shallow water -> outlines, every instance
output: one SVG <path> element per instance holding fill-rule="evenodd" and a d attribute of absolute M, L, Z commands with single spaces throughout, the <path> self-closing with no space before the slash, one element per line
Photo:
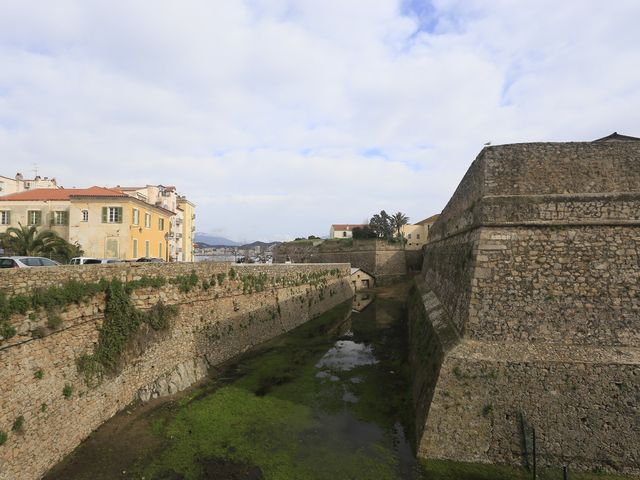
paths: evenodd
<path fill-rule="evenodd" d="M 197 479 L 203 478 L 230 479 L 417 479 L 417 467 L 405 434 L 408 388 L 403 355 L 404 299 L 374 301 L 359 312 L 351 310 L 354 305 L 362 305 L 362 298 L 352 304 L 346 303 L 295 330 L 262 345 L 217 370 L 206 385 L 181 394 L 176 398 L 134 408 L 120 414 L 103 426 L 68 459 L 50 473 L 48 478 L 113 478 L 117 471 L 118 478 Z"/>

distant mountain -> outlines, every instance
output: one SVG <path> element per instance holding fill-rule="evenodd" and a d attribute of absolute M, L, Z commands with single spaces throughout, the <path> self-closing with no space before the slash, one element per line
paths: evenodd
<path fill-rule="evenodd" d="M 254 242 L 247 244 L 241 246 L 241 248 L 252 248 L 259 247 L 263 250 L 268 250 L 275 245 L 282 243 L 277 241 L 270 242 L 254 241 Z"/>
<path fill-rule="evenodd" d="M 201 232 L 196 232 L 195 237 L 195 242 L 209 245 L 210 246 L 238 246 L 241 244 L 233 241 L 223 237 L 218 237 L 214 236 Z"/>

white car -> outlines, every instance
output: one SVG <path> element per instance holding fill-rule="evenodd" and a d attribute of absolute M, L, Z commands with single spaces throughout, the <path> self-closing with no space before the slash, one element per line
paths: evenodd
<path fill-rule="evenodd" d="M 19 256 L 13 256 L 9 257 L 0 257 L 0 268 L 25 268 L 45 266 L 59 266 L 60 264 L 53 260 L 43 257 Z"/>
<path fill-rule="evenodd" d="M 115 259 L 105 259 L 86 257 L 75 257 L 70 260 L 69 264 L 72 265 L 98 264 L 117 263 L 123 262 L 121 260 Z"/>

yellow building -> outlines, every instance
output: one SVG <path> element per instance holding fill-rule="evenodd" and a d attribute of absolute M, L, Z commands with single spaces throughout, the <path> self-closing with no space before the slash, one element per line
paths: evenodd
<path fill-rule="evenodd" d="M 194 261 L 195 210 L 195 205 L 177 193 L 175 186 L 147 185 L 142 187 L 119 187 L 114 188 L 153 205 L 161 207 L 174 213 L 170 227 L 168 245 L 168 255 L 169 261 L 188 262 Z"/>
<path fill-rule="evenodd" d="M 437 214 L 411 225 L 404 225 L 401 229 L 402 234 L 406 242 L 405 244 L 405 248 L 411 250 L 420 250 L 428 241 L 429 230 L 432 224 L 436 221 L 439 215 Z"/>
<path fill-rule="evenodd" d="M 178 196 L 178 210 L 182 212 L 181 226 L 182 230 L 180 233 L 182 242 L 178 242 L 178 261 L 193 262 L 195 259 L 195 246 L 194 242 L 195 232 L 195 205 L 182 196 Z"/>
<path fill-rule="evenodd" d="M 4 232 L 8 227 L 21 225 L 34 225 L 40 228 L 53 230 L 70 243 L 78 243 L 84 251 L 85 256 L 101 258 L 134 259 L 145 256 L 167 259 L 167 247 L 170 221 L 174 213 L 160 207 L 152 205 L 117 190 L 100 187 L 92 187 L 87 189 L 36 189 L 0 197 L 0 232 Z"/>

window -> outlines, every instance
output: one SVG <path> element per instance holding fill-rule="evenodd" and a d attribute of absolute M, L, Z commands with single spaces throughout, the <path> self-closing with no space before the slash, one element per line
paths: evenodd
<path fill-rule="evenodd" d="M 138 241 L 137 239 L 133 239 L 133 257 L 136 258 L 138 257 Z"/>
<path fill-rule="evenodd" d="M 132 224 L 135 225 L 139 225 L 139 209 L 134 208 L 133 210 L 132 208 Z"/>
<path fill-rule="evenodd" d="M 89 218 L 89 214 L 88 210 L 82 210 L 82 222 L 88 222 Z"/>
<path fill-rule="evenodd" d="M 420 240 L 420 234 L 416 234 L 417 241 L 418 240 Z"/>
<path fill-rule="evenodd" d="M 68 223 L 68 213 L 65 211 L 57 211 L 53 212 L 53 224 L 56 225 L 67 225 Z"/>
<path fill-rule="evenodd" d="M 163 231 L 164 229 L 164 220 L 163 218 L 159 218 L 158 226 L 160 231 Z"/>
<path fill-rule="evenodd" d="M 122 223 L 123 214 L 122 213 L 122 207 L 102 207 L 102 223 Z"/>
<path fill-rule="evenodd" d="M 158 258 L 163 258 L 163 247 L 162 242 L 159 242 L 158 247 Z"/>
<path fill-rule="evenodd" d="M 151 214 L 147 213 L 145 213 L 145 227 L 147 228 L 151 228 Z"/>
<path fill-rule="evenodd" d="M 343 237 L 346 237 L 347 236 L 347 232 L 345 231 L 343 231 L 342 234 Z"/>
<path fill-rule="evenodd" d="M 28 210 L 27 215 L 28 225 L 40 225 L 41 223 L 41 211 Z"/>
<path fill-rule="evenodd" d="M 150 255 L 150 243 L 147 239 L 147 241 L 145 241 L 145 257 L 149 257 Z"/>
<path fill-rule="evenodd" d="M 412 238 L 412 234 L 410 233 L 407 235 L 408 239 L 411 239 Z"/>
<path fill-rule="evenodd" d="M 0 225 L 9 225 L 10 223 L 10 211 L 0 211 Z"/>

